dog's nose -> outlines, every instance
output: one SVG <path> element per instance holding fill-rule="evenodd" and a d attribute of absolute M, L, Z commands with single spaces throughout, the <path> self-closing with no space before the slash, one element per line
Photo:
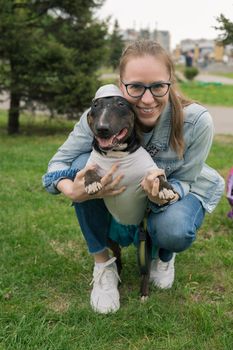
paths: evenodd
<path fill-rule="evenodd" d="M 110 129 L 108 125 L 106 124 L 100 124 L 102 125 L 98 125 L 96 128 L 98 134 L 104 136 L 108 136 L 110 132 Z"/>

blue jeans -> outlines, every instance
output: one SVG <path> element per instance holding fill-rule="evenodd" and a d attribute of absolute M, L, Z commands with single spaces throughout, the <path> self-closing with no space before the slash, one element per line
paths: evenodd
<path fill-rule="evenodd" d="M 107 241 L 110 224 L 111 220 L 111 216 L 106 207 L 102 199 L 95 199 L 79 203 L 73 203 L 78 221 L 83 234 L 85 239 L 90 253 L 94 254 L 99 253 L 105 250 L 107 246 Z M 85 153 L 78 157 L 72 164 L 72 168 L 79 171 L 84 168 L 91 153 Z"/>
<path fill-rule="evenodd" d="M 152 240 L 153 244 L 159 248 L 159 256 L 162 261 L 169 261 L 172 257 L 173 252 L 180 252 L 186 250 L 196 238 L 196 233 L 203 221 L 205 214 L 205 210 L 197 197 L 190 193 L 184 197 L 184 198 L 169 206 L 165 210 L 158 213 L 150 212 L 147 223 L 147 228 Z"/>
<path fill-rule="evenodd" d="M 147 220 L 148 231 L 152 239 L 153 244 L 158 248 L 158 253 L 161 260 L 165 261 L 169 261 L 172 257 L 173 252 L 181 252 L 188 248 L 196 238 L 196 232 L 200 227 L 204 219 L 205 211 L 200 201 L 193 194 L 188 194 L 187 196 L 157 213 L 151 211 Z M 76 214 L 83 234 L 88 246 L 89 252 L 93 254 L 103 252 L 106 248 L 111 226 L 111 217 L 102 199 L 95 199 L 79 203 L 74 203 Z M 118 231 L 129 235 L 128 243 L 134 241 L 132 232 L 137 232 L 136 227 L 129 227 L 114 223 L 114 229 L 118 226 Z M 80 170 L 84 167 L 89 156 L 88 152 L 79 157 L 72 165 L 72 167 Z"/>

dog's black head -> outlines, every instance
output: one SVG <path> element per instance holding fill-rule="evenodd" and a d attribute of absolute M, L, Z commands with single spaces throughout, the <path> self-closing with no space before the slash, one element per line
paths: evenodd
<path fill-rule="evenodd" d="M 91 129 L 94 134 L 94 148 L 98 151 L 120 150 L 123 144 L 130 152 L 138 148 L 140 143 L 139 138 L 135 130 L 135 113 L 127 100 L 119 96 L 114 96 L 112 97 L 105 97 L 96 99 L 92 103 L 91 109 L 87 117 Z"/>

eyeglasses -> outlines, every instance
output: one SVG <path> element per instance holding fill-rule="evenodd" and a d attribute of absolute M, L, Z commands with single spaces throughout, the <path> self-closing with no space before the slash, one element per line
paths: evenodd
<path fill-rule="evenodd" d="M 124 85 L 129 96 L 135 98 L 141 98 L 144 94 L 147 89 L 149 89 L 149 90 L 154 97 L 161 97 L 165 96 L 168 92 L 171 84 L 171 82 L 163 82 L 163 81 L 150 84 L 151 85 L 146 85 L 139 83 L 129 83 L 127 84 L 122 81 L 121 81 L 123 85 Z"/>

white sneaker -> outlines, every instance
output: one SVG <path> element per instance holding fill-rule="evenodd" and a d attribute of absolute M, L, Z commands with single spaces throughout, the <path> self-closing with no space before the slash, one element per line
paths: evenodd
<path fill-rule="evenodd" d="M 150 281 L 156 286 L 162 289 L 168 289 L 172 287 L 174 281 L 175 273 L 174 263 L 175 261 L 175 253 L 174 253 L 172 258 L 170 261 L 166 262 L 161 261 L 158 257 L 157 259 L 151 261 Z"/>
<path fill-rule="evenodd" d="M 120 279 L 117 270 L 116 264 L 115 262 L 116 258 L 114 257 L 109 260 L 100 267 L 96 266 L 94 267 L 92 285 L 93 283 L 93 289 L 91 293 L 91 298 L 90 300 L 92 308 L 97 312 L 105 314 L 112 312 L 116 312 L 120 307 L 120 303 L 119 299 L 120 299 L 118 288 L 118 282 Z"/>

